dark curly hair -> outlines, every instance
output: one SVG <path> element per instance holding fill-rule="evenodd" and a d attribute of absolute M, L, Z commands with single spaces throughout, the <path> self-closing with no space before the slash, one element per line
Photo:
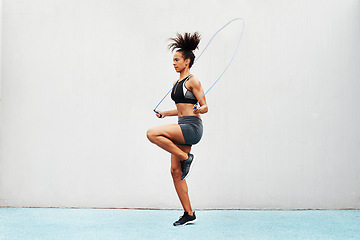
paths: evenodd
<path fill-rule="evenodd" d="M 199 44 L 201 38 L 199 33 L 197 32 L 196 32 L 192 34 L 190 33 L 186 33 L 183 35 L 177 33 L 175 38 L 171 38 L 168 40 L 174 41 L 168 45 L 168 50 L 169 48 L 172 52 L 176 49 L 177 52 L 181 52 L 184 59 L 190 59 L 189 68 L 191 68 L 194 62 L 195 58 L 193 51 L 198 48 L 198 44 Z"/>

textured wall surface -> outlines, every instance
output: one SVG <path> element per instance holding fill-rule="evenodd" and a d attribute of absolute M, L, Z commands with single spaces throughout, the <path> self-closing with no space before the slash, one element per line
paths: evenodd
<path fill-rule="evenodd" d="M 360 67 L 360 4 L 358 0 L 235 1 L 225 0 L 199 1 L 63 0 L 4 0 L 2 11 L 2 44 L 0 190 L 0 206 L 66 207 L 163 208 L 179 208 L 180 204 L 172 184 L 169 154 L 149 142 L 145 135 L 148 128 L 158 125 L 177 122 L 176 118 L 157 119 L 152 110 L 178 77 L 172 66 L 172 53 L 166 50 L 168 39 L 177 33 L 199 31 L 202 36 L 201 50 L 217 29 L 235 17 L 245 18 L 245 30 L 238 54 L 232 65 L 208 96 L 209 113 L 203 116 L 204 134 L 202 141 L 192 148 L 197 160 L 188 181 L 193 208 L 254 208 L 259 209 L 360 208 Z M 211 86 L 230 59 L 241 29 L 241 23 L 235 22 L 222 32 L 192 69 L 205 89 Z M 173 102 L 168 97 L 158 109 L 164 110 L 174 108 Z"/>

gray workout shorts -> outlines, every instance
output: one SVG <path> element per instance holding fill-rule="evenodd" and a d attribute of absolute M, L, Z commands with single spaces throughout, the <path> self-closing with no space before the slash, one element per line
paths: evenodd
<path fill-rule="evenodd" d="M 185 139 L 185 145 L 189 145 L 190 146 L 198 143 L 200 140 L 203 134 L 203 129 L 202 120 L 199 118 L 195 116 L 185 116 L 183 117 L 179 117 L 178 120 L 178 124 L 180 125 L 184 139 Z"/>

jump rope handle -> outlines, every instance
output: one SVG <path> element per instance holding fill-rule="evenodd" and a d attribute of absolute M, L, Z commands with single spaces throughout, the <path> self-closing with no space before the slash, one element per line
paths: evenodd
<path fill-rule="evenodd" d="M 161 115 L 160 116 L 161 119 L 162 117 L 162 115 L 154 109 L 153 111 L 157 114 Z"/>
<path fill-rule="evenodd" d="M 194 110 L 198 108 L 198 103 L 196 103 L 193 108 Z"/>

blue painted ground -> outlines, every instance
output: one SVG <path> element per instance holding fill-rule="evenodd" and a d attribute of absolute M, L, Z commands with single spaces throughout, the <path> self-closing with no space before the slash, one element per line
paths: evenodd
<path fill-rule="evenodd" d="M 276 240 L 295 239 L 347 240 L 351 239 L 360 240 L 360 210 L 290 211 L 250 211 L 238 210 L 196 211 L 198 220 L 195 224 L 182 227 L 173 227 L 172 223 L 183 213 L 179 211 L 157 210 L 91 209 L 61 209 L 27 208 L 0 208 L 0 240 L 83 240 L 144 239 L 240 239 L 250 239 L 263 240 L 272 239 Z"/>

